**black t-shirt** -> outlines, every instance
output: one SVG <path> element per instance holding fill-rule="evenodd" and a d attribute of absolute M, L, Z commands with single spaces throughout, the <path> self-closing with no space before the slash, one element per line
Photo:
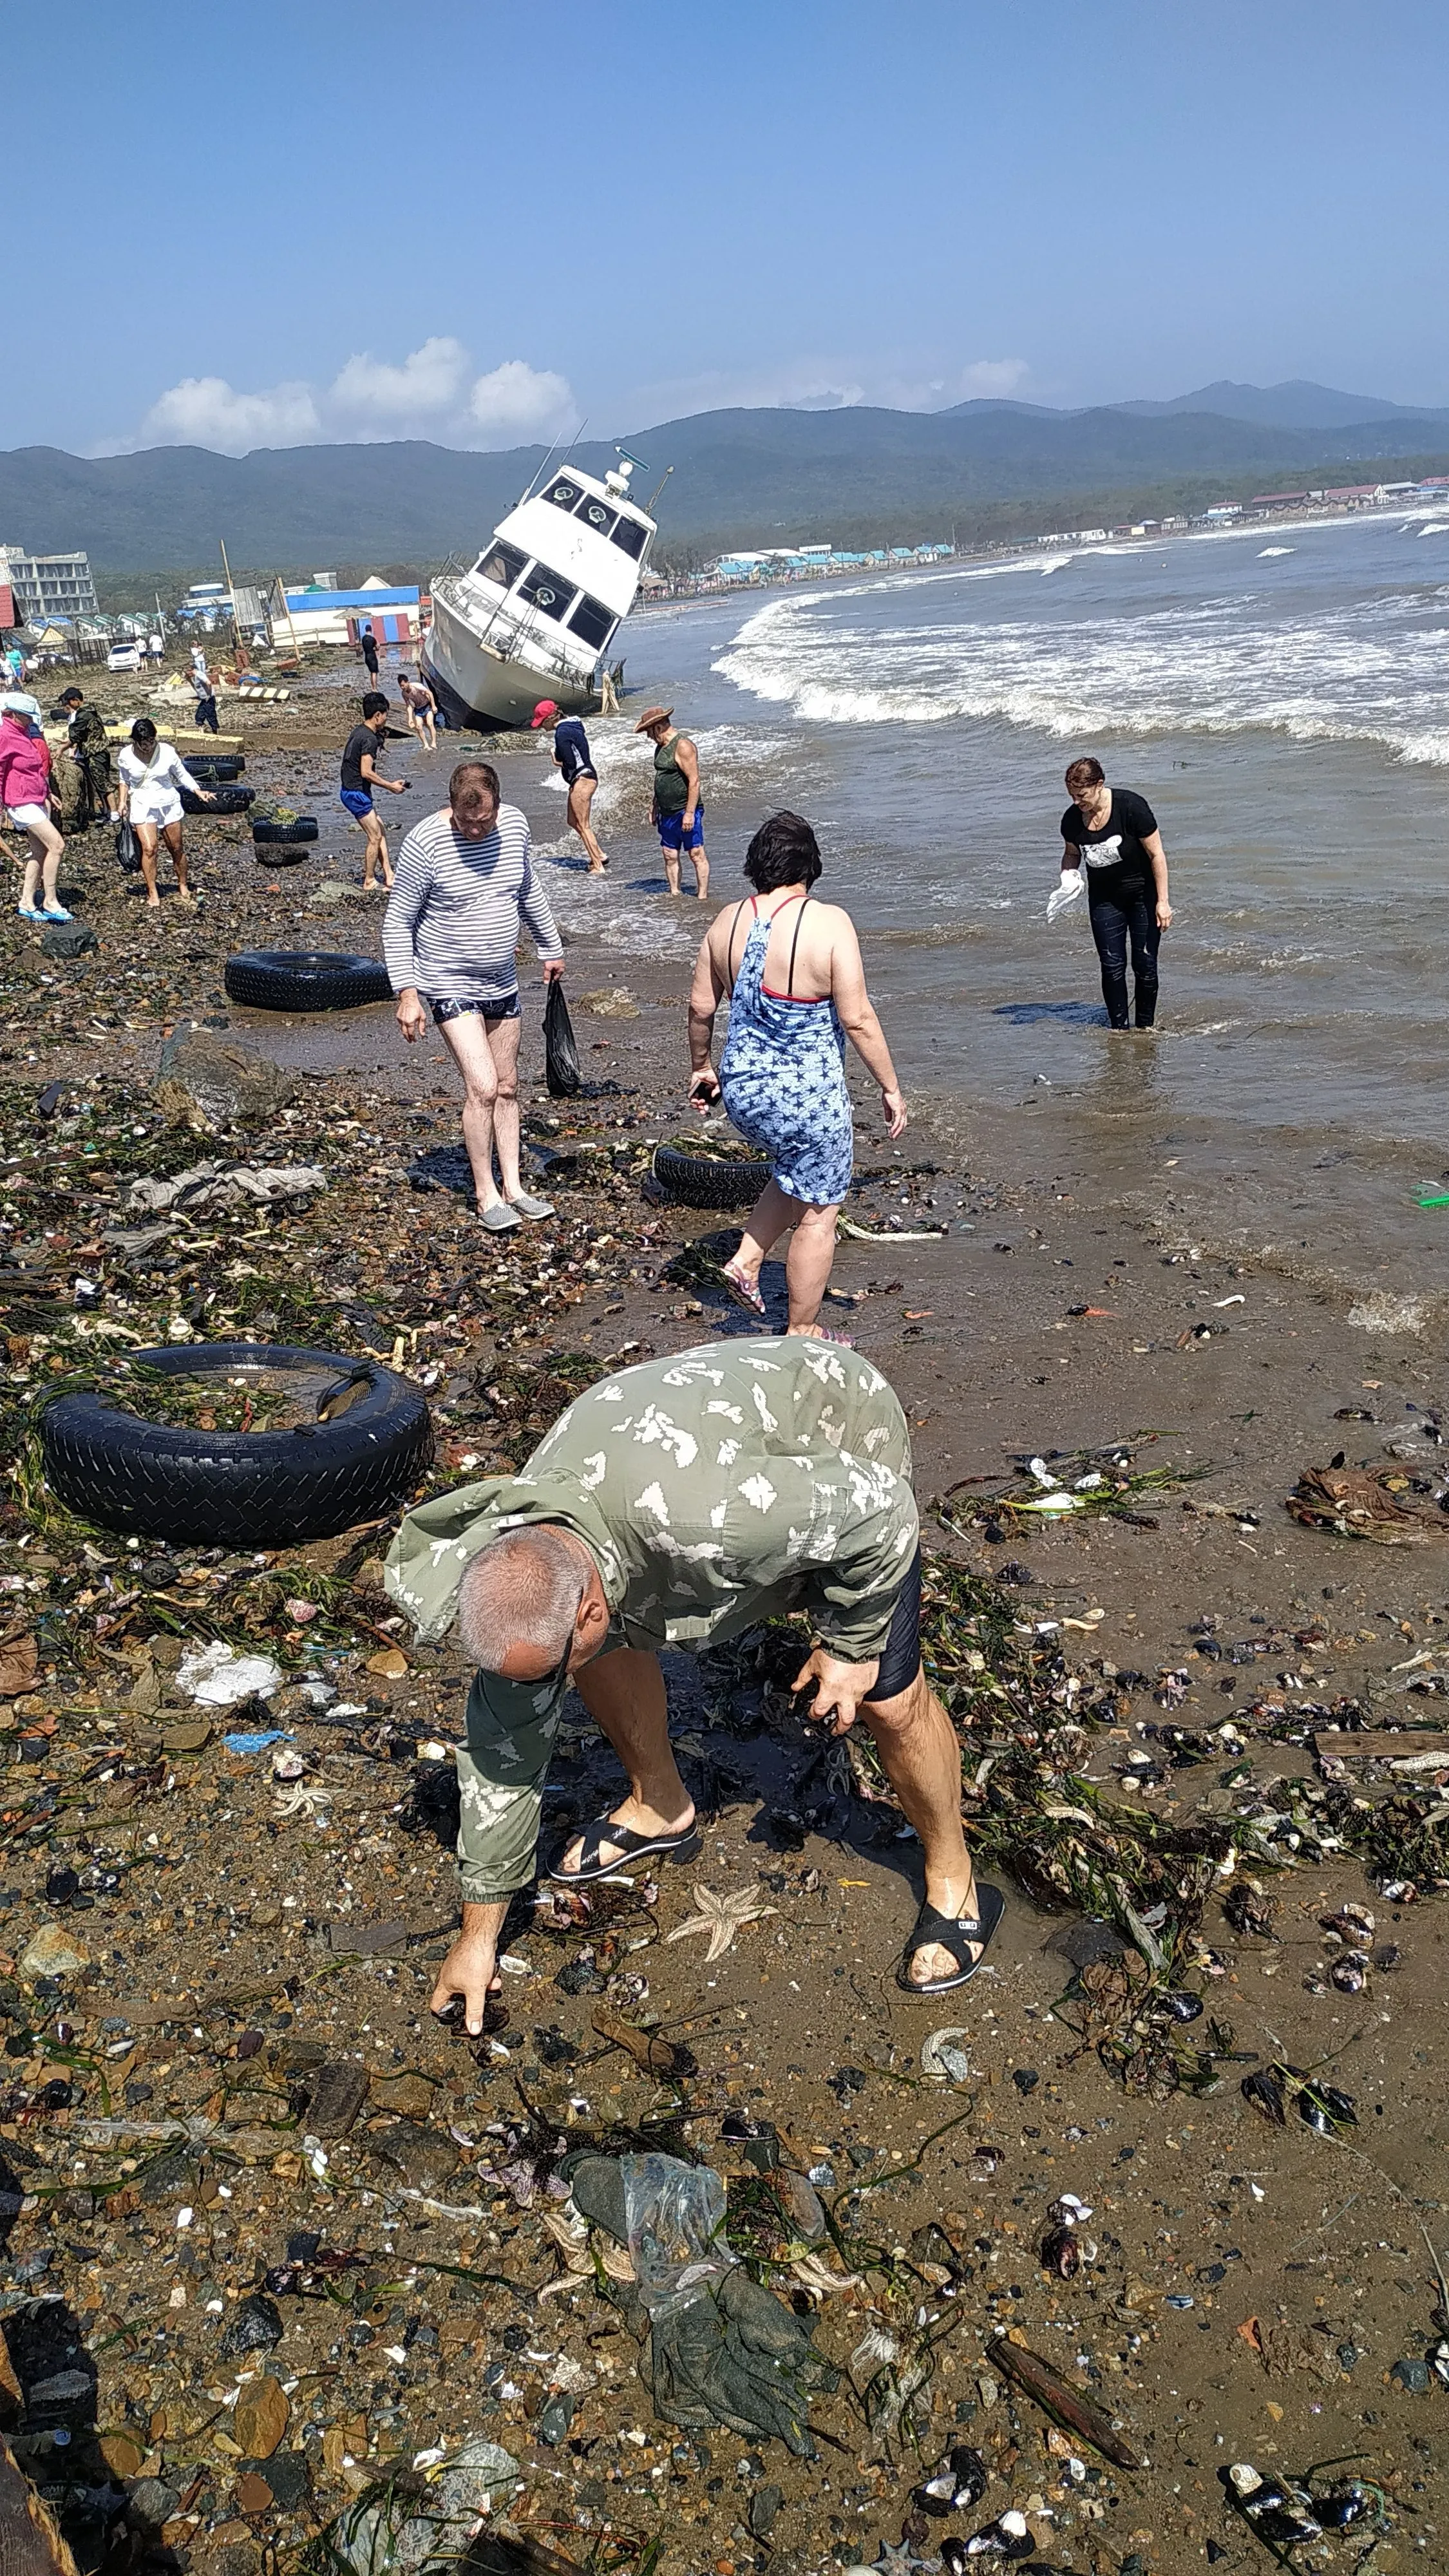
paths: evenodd
<path fill-rule="evenodd" d="M 371 794 L 371 784 L 362 771 L 360 763 L 364 755 L 372 755 L 375 761 L 381 751 L 381 740 L 370 726 L 360 723 L 350 734 L 342 756 L 340 779 L 341 789 Z"/>
<path fill-rule="evenodd" d="M 366 630 L 360 637 L 361 650 L 365 661 L 372 667 L 376 664 L 377 657 L 375 633 Z"/>
<path fill-rule="evenodd" d="M 1112 789 L 1109 816 L 1099 828 L 1088 828 L 1076 803 L 1071 804 L 1062 818 L 1061 830 L 1064 841 L 1074 846 L 1086 868 L 1088 899 L 1131 900 L 1154 891 L 1155 881 L 1151 860 L 1142 843 L 1157 828 L 1156 819 L 1147 801 L 1133 790 Z"/>

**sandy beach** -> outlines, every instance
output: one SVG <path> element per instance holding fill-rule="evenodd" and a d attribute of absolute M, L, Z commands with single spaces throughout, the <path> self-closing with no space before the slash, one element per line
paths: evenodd
<path fill-rule="evenodd" d="M 1203 1837 L 1172 1989 L 1202 1998 L 1177 2040 L 1132 2021 L 1146 1954 L 1094 1996 L 1050 1940 L 1094 1907 L 1050 1909 L 992 1857 L 1009 1909 L 985 1975 L 932 2011 L 896 1994 L 893 1968 L 915 1908 L 912 1843 L 863 1766 L 826 1761 L 774 1686 L 779 1652 L 670 1674 L 690 1776 L 711 1820 L 694 1878 L 771 1904 L 716 1962 L 660 1938 L 690 1911 L 691 1872 L 669 1872 L 655 1902 L 564 1935 L 517 1924 L 506 2028 L 475 2057 L 428 2018 L 425 1998 L 457 1899 L 445 1795 L 464 1682 L 457 1659 L 382 1628 L 381 1528 L 254 1564 L 86 1533 L 38 1495 L 30 1437 L 42 1390 L 138 1343 L 237 1331 L 387 1357 L 429 1389 L 443 1484 L 518 1458 L 591 1372 L 743 1327 L 713 1285 L 718 1219 L 643 1196 L 653 1145 L 688 1130 L 683 1001 L 696 907 L 664 922 L 652 957 L 580 929 L 573 879 L 556 870 L 588 1100 L 551 1102 L 543 1088 L 538 969 L 525 962 L 525 1134 L 548 1154 L 555 1222 L 495 1246 L 458 1195 L 409 1185 L 415 1156 L 456 1141 L 456 1083 L 437 1037 L 406 1051 L 386 1005 L 310 1021 L 230 1006 L 221 967 L 240 946 L 381 948 L 334 777 L 343 695 L 304 690 L 285 708 L 221 707 L 246 744 L 246 781 L 322 818 L 322 843 L 295 871 L 258 866 L 244 823 L 186 822 L 201 909 L 147 919 L 99 831 L 73 843 L 61 877 L 98 950 L 58 962 L 12 913 L 0 928 L 9 1461 L 3 1552 L 9 1640 L 37 1639 L 9 1706 L 5 1953 L 10 2312 L 25 2311 L 93 2391 L 74 2442 L 20 2452 L 91 2566 L 103 2563 L 101 2487 L 145 2483 L 165 2564 L 238 2576 L 297 2556 L 376 2479 L 468 2434 L 503 2446 L 510 2525 L 573 2565 L 678 2576 L 936 2562 L 942 2533 L 1020 2509 L 1042 2566 L 1100 2576 L 1255 2566 L 1261 2549 L 1220 2480 L 1235 2460 L 1281 2475 L 1339 2458 L 1382 2492 L 1369 2517 L 1294 2564 L 1390 2571 L 1444 2552 L 1432 2242 L 1443 2249 L 1439 1988 L 1448 1915 L 1423 1872 L 1394 1899 L 1322 1808 L 1342 1779 L 1372 1804 L 1412 1794 L 1433 1827 L 1437 1780 L 1323 1752 L 1327 1730 L 1432 1728 L 1449 1671 L 1449 1520 L 1392 1549 L 1305 1526 L 1285 1509 L 1302 1470 L 1337 1458 L 1433 1483 L 1444 1331 L 1432 1302 L 1407 1332 L 1296 1242 L 1234 1221 L 1210 1145 L 1172 1122 L 1130 1169 L 1037 1096 L 972 1105 L 941 1084 L 895 1148 L 861 1100 L 856 1187 L 831 1308 L 901 1393 L 942 1603 L 965 1600 L 1017 1726 L 1075 1723 L 1069 1770 L 1094 1806 Z M 665 2103 L 747 2213 L 751 2167 L 721 2121 L 772 2123 L 809 2147 L 832 2220 L 814 2286 L 803 2244 L 768 2256 L 843 2380 L 815 2405 L 816 2458 L 658 2420 L 628 2330 L 543 2223 L 553 2203 L 496 2179 L 533 2135 L 645 2121 Z M 288 1815 L 264 1754 L 230 1753 L 176 1686 L 176 1641 L 245 1635 L 287 1671 L 269 1722 L 289 1730 L 324 1798 Z M 142 1251 L 124 1246 L 132 1181 L 206 1159 L 320 1162 L 327 1182 L 295 1212 L 216 1209 Z M 163 1044 L 195 1024 L 291 1077 L 263 1131 L 221 1135 L 168 1122 L 154 1095 Z M 988 2346 L 1004 2329 L 1119 2423 L 1144 2466 L 1115 2467 L 1016 2390 Z M 678 2097 L 599 2036 L 593 2017 L 634 1941 L 649 2012 L 695 2061 Z M 1241 2086 L 1276 2064 L 1342 2088 L 1357 2125 L 1265 2121 Z M 943 2526 L 911 2503 L 951 2441 L 976 2446 L 991 2477 L 979 2511 Z M 362 2116 L 312 2152 L 308 2080 L 345 2058 L 371 2077 Z M 1121 1482 L 1121 1510 L 1039 1515 L 1030 1459 Z M 592 1813 L 611 1768 L 582 1725 L 556 1775 L 556 1816 Z M 553 846 L 546 752 L 502 744 L 503 787 Z M 1038 2252 L 1064 2190 L 1090 2205 L 1091 2258 L 1064 2280 Z M 327 1674 L 360 1713 L 340 1724 L 308 1702 L 301 1599 L 323 1605 Z M 264 2289 L 304 2234 L 358 2260 L 297 2289 Z M 1322 1927 L 1348 1903 L 1373 1913 L 1365 1981 L 1334 1985 L 1345 1942 Z M 427 812 L 458 745 L 389 747 Z M 47 1924 L 80 1955 L 46 1987 L 23 1962 Z M 960 1665 L 968 1780 L 996 1741 Z M 922 2043 L 960 2023 L 957 2077 L 922 2072 Z M 242 2430 L 264 2367 L 286 2431 Z M 281 2327 L 228 2346 L 223 2339 L 259 2296 Z M 348 1929 L 402 1923 L 396 1946 L 351 1951 Z M 1247 1879 L 1262 1889 L 1259 1933 L 1231 1920 Z M 892 2412 L 872 2384 L 926 2370 Z"/>

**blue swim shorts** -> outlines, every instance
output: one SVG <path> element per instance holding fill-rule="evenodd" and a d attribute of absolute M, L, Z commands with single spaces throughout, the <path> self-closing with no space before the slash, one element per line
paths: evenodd
<path fill-rule="evenodd" d="M 662 850 L 674 852 L 699 850 L 703 848 L 704 834 L 704 809 L 701 802 L 696 809 L 695 820 L 688 838 L 683 834 L 683 815 L 661 816 L 656 820 Z"/>
<path fill-rule="evenodd" d="M 445 997 L 430 997 L 435 1025 L 440 1026 L 467 1015 L 481 1015 L 488 1022 L 521 1018 L 520 996 L 516 987 L 508 996 L 485 999 L 464 999 Z"/>
<path fill-rule="evenodd" d="M 363 790 L 342 789 L 340 793 L 340 802 L 355 818 L 360 820 L 374 811 L 373 799 L 370 794 Z"/>

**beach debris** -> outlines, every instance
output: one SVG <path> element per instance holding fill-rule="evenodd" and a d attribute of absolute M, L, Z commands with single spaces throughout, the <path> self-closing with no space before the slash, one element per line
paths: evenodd
<path fill-rule="evenodd" d="M 968 2052 L 953 2043 L 973 2037 L 970 2026 L 948 2025 L 930 2034 L 922 2045 L 920 2060 L 922 2073 L 935 2080 L 963 2084 L 970 2080 L 973 2072 Z"/>
<path fill-rule="evenodd" d="M 1418 1546 L 1449 1538 L 1449 1516 L 1439 1508 L 1436 1499 L 1402 1469 L 1352 1469 L 1341 1458 L 1328 1468 L 1305 1467 L 1285 1507 L 1303 1526 L 1384 1545 Z"/>
<path fill-rule="evenodd" d="M 170 1211 L 192 1213 L 244 1206 L 267 1206 L 306 1197 L 326 1186 L 327 1174 L 320 1165 L 224 1165 L 214 1162 L 201 1162 L 168 1180 L 143 1177 L 131 1182 L 127 1205 L 140 1212 L 159 1213 Z"/>
<path fill-rule="evenodd" d="M 656 2032 L 642 2029 L 622 2019 L 619 2013 L 597 2006 L 591 2016 L 593 2030 L 612 2045 L 625 2051 L 642 2071 L 663 2079 L 679 2080 L 695 2070 L 695 2059 L 688 2048 L 668 2041 Z"/>
<path fill-rule="evenodd" d="M 953 2537 L 942 2545 L 942 2564 L 951 2576 L 991 2558 L 1013 2561 L 1030 2556 L 1035 2546 L 1026 2518 L 1017 2508 L 1010 2508 L 997 2519 L 963 2542 Z"/>
<path fill-rule="evenodd" d="M 696 1911 L 664 1935 L 668 1945 L 698 1933 L 709 1935 L 704 1965 L 712 1964 L 730 1949 L 738 1933 L 748 1923 L 778 1913 L 778 1907 L 762 1902 L 764 1892 L 762 1883 L 757 1881 L 746 1887 L 720 1895 L 699 1883 L 691 1890 Z"/>
<path fill-rule="evenodd" d="M 1223 2474 L 1230 2500 L 1257 2535 L 1274 2549 L 1290 2548 L 1322 2536 L 1322 2525 L 1299 2497 L 1292 2480 L 1265 2477 L 1249 2463 L 1234 2463 Z"/>
<path fill-rule="evenodd" d="M 1113 2420 L 1100 2408 L 1068 2384 L 1047 2361 L 999 2333 L 986 2346 L 990 2364 L 1025 2392 L 1063 2429 L 1079 2437 L 1115 2465 L 1128 2470 L 1140 2470 L 1145 2464 Z"/>
<path fill-rule="evenodd" d="M 969 2510 L 983 2498 L 990 2482 L 990 2474 L 978 2450 L 966 2444 L 956 2444 L 950 2450 L 943 2468 L 915 2491 L 922 2510 L 937 2516 Z"/>
<path fill-rule="evenodd" d="M 227 1709 L 253 1697 L 265 1699 L 274 1695 L 283 1687 L 282 1667 L 270 1656 L 239 1654 L 223 1640 L 215 1641 L 182 1657 L 175 1676 L 177 1689 L 201 1705 Z"/>

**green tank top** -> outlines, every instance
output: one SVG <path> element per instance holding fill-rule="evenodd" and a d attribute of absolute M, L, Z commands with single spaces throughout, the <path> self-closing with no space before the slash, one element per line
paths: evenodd
<path fill-rule="evenodd" d="M 660 816 L 684 815 L 689 801 L 689 783 L 677 760 L 674 748 L 680 737 L 677 732 L 656 748 L 654 755 L 654 793 L 656 809 Z"/>

